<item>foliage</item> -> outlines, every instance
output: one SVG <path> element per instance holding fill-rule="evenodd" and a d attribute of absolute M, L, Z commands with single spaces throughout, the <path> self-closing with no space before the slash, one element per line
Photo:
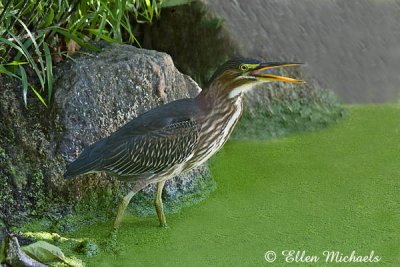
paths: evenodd
<path fill-rule="evenodd" d="M 75 0 L 71 1 L 65 0 L 54 1 L 14 0 L 0 1 L 0 74 L 12 77 L 21 81 L 23 101 L 26 107 L 29 88 L 45 106 L 50 103 L 52 95 L 53 64 L 61 61 L 77 50 L 82 46 L 96 51 L 94 46 L 90 45 L 90 41 L 104 40 L 108 42 L 125 42 L 138 44 L 133 26 L 139 23 L 149 23 L 160 14 L 160 0 L 116 0 L 112 1 L 100 0 Z"/>
<path fill-rule="evenodd" d="M 59 263 L 64 263 L 68 266 L 77 267 L 81 267 L 84 265 L 81 261 L 68 258 L 64 255 L 63 251 L 58 247 L 45 241 L 41 240 L 24 247 L 21 249 L 29 256 L 38 261 L 42 263 L 50 264 Z"/>

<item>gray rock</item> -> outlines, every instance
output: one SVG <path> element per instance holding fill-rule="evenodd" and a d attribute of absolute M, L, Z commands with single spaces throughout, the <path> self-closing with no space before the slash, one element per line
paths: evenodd
<path fill-rule="evenodd" d="M 107 136 L 140 114 L 150 109 L 176 99 L 196 96 L 201 90 L 191 78 L 181 73 L 176 69 L 170 56 L 164 53 L 136 48 L 131 46 L 112 44 L 105 47 L 102 51 L 91 56 L 80 56 L 62 67 L 56 75 L 57 79 L 54 86 L 56 90 L 54 101 L 59 115 L 59 119 L 64 127 L 60 147 L 60 151 L 67 162 L 72 161 L 81 153 L 84 148 L 102 138 Z M 210 178 L 207 166 L 203 165 L 198 168 L 174 178 L 167 182 L 164 193 L 166 198 L 173 200 L 179 199 L 187 192 L 195 192 L 199 184 Z M 69 189 L 74 196 L 79 198 L 84 196 L 90 189 L 95 191 L 97 186 L 104 187 L 116 182 L 111 176 L 104 180 L 104 175 L 97 174 L 86 177 L 75 178 L 79 180 L 70 183 Z M 154 189 L 154 185 L 144 190 L 145 194 L 152 197 Z"/>

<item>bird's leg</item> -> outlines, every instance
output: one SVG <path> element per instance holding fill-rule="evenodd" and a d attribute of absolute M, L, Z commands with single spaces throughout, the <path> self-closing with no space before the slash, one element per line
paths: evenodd
<path fill-rule="evenodd" d="M 157 183 L 157 189 L 155 201 L 155 206 L 158 217 L 160 222 L 160 226 L 163 227 L 167 227 L 165 213 L 164 215 L 163 207 L 162 196 L 162 192 L 164 187 L 165 181 L 162 181 Z"/>
<path fill-rule="evenodd" d="M 130 201 L 135 194 L 146 186 L 149 183 L 145 183 L 141 181 L 137 182 L 139 183 L 136 183 L 132 190 L 123 198 L 120 204 L 118 212 L 116 218 L 114 222 L 113 228 L 116 229 L 117 229 L 121 221 L 125 211 Z"/>
<path fill-rule="evenodd" d="M 136 193 L 137 192 L 131 191 L 122 199 L 122 200 L 119 206 L 119 209 L 115 220 L 113 225 L 114 229 L 117 229 L 121 221 L 124 214 L 125 210 L 127 207 L 131 199 Z"/>

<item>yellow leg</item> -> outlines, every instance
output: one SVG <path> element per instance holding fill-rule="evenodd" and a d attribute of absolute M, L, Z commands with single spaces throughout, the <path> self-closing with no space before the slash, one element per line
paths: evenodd
<path fill-rule="evenodd" d="M 115 228 L 113 229 L 117 229 L 121 221 L 125 211 L 131 199 L 136 193 L 137 192 L 130 191 L 122 200 L 119 206 L 119 208 L 116 219 L 115 219 L 113 227 Z"/>
<path fill-rule="evenodd" d="M 164 188 L 165 181 L 162 181 L 157 183 L 157 192 L 155 202 L 155 206 L 158 217 L 160 222 L 160 226 L 163 227 L 167 227 L 165 214 L 164 213 L 163 209 L 162 194 L 163 186 Z"/>
<path fill-rule="evenodd" d="M 130 201 L 135 194 L 142 189 L 148 184 L 146 181 L 140 181 L 136 183 L 134 187 L 122 200 L 120 204 L 118 212 L 116 218 L 114 222 L 113 228 L 116 229 L 118 228 L 123 216 L 126 209 Z"/>

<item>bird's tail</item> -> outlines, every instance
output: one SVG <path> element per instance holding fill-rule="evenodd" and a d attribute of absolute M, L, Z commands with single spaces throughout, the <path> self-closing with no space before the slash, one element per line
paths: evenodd
<path fill-rule="evenodd" d="M 85 150 L 84 150 L 78 158 L 67 166 L 67 170 L 64 174 L 64 178 L 66 179 L 70 179 L 78 175 L 84 174 L 86 173 L 98 171 L 99 166 L 100 164 L 99 159 L 98 157 L 94 157 L 89 149 Z"/>

